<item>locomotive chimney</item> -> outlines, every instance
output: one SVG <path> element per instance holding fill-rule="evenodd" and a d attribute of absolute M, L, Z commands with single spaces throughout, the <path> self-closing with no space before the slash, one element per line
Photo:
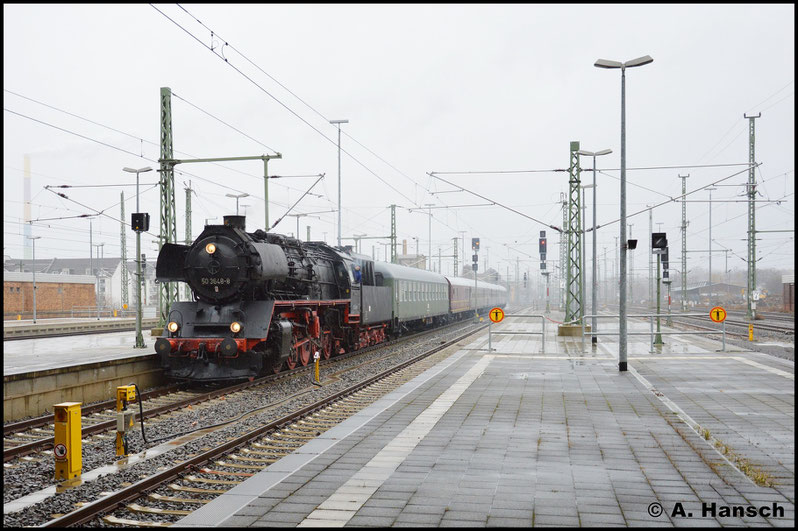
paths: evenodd
<path fill-rule="evenodd" d="M 230 226 L 228 227 L 238 228 L 245 231 L 245 216 L 233 215 L 226 215 L 228 216 L 223 216 L 224 226 Z"/>

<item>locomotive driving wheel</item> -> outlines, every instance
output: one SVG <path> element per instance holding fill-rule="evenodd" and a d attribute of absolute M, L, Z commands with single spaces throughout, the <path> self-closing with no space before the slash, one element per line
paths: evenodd
<path fill-rule="evenodd" d="M 297 366 L 298 356 L 296 349 L 292 348 L 291 353 L 286 359 L 285 363 L 289 370 L 293 370 Z"/>
<path fill-rule="evenodd" d="M 301 345 L 297 348 L 299 360 L 301 362 L 302 366 L 306 366 L 309 362 L 311 358 L 311 345 L 310 341 L 307 341 Z"/>
<path fill-rule="evenodd" d="M 332 335 L 331 331 L 324 330 L 322 334 L 321 356 L 325 359 L 329 359 L 332 353 L 333 348 L 333 344 Z"/>

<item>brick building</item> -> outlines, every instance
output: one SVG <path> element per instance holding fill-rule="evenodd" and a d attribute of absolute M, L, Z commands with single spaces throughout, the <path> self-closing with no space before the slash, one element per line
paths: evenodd
<path fill-rule="evenodd" d="M 95 277 L 88 275 L 74 275 L 46 274 L 36 273 L 36 309 L 38 318 L 57 317 L 69 316 L 73 307 L 82 307 L 95 306 Z M 3 278 L 3 293 L 4 319 L 16 319 L 19 314 L 24 319 L 32 318 L 33 313 L 33 274 L 29 272 L 14 272 L 4 271 Z"/>

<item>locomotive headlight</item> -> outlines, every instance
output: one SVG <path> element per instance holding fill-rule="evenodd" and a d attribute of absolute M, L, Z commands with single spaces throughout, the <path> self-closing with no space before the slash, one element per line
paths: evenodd
<path fill-rule="evenodd" d="M 179 326 L 177 322 L 172 321 L 168 323 L 167 328 L 170 332 L 174 333 L 175 331 L 176 333 L 179 328 Z"/>
<path fill-rule="evenodd" d="M 208 254 L 212 254 L 216 252 L 216 245 L 213 243 L 208 243 L 205 247 L 205 249 Z"/>
<path fill-rule="evenodd" d="M 237 322 L 233 322 L 230 326 L 230 330 L 234 333 L 236 333 L 240 332 L 242 328 L 241 324 Z"/>

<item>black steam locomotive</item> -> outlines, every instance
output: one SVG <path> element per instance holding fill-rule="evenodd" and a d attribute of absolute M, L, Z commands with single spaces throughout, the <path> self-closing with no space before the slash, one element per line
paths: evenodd
<path fill-rule="evenodd" d="M 179 380 L 208 381 L 247 379 L 310 363 L 316 351 L 323 358 L 382 342 L 409 329 L 434 326 L 473 314 L 475 304 L 480 310 L 506 304 L 506 289 L 500 286 L 478 282 L 478 296 L 472 300 L 473 281 L 449 278 L 423 270 L 374 261 L 343 248 L 333 248 L 322 242 L 307 242 L 262 230 L 246 233 L 244 216 L 224 216 L 224 225 L 208 225 L 191 245 L 165 244 L 158 255 L 156 274 L 158 282 L 186 281 L 194 293 L 194 301 L 172 303 L 163 336 L 157 340 L 155 346 L 168 377 Z"/>

